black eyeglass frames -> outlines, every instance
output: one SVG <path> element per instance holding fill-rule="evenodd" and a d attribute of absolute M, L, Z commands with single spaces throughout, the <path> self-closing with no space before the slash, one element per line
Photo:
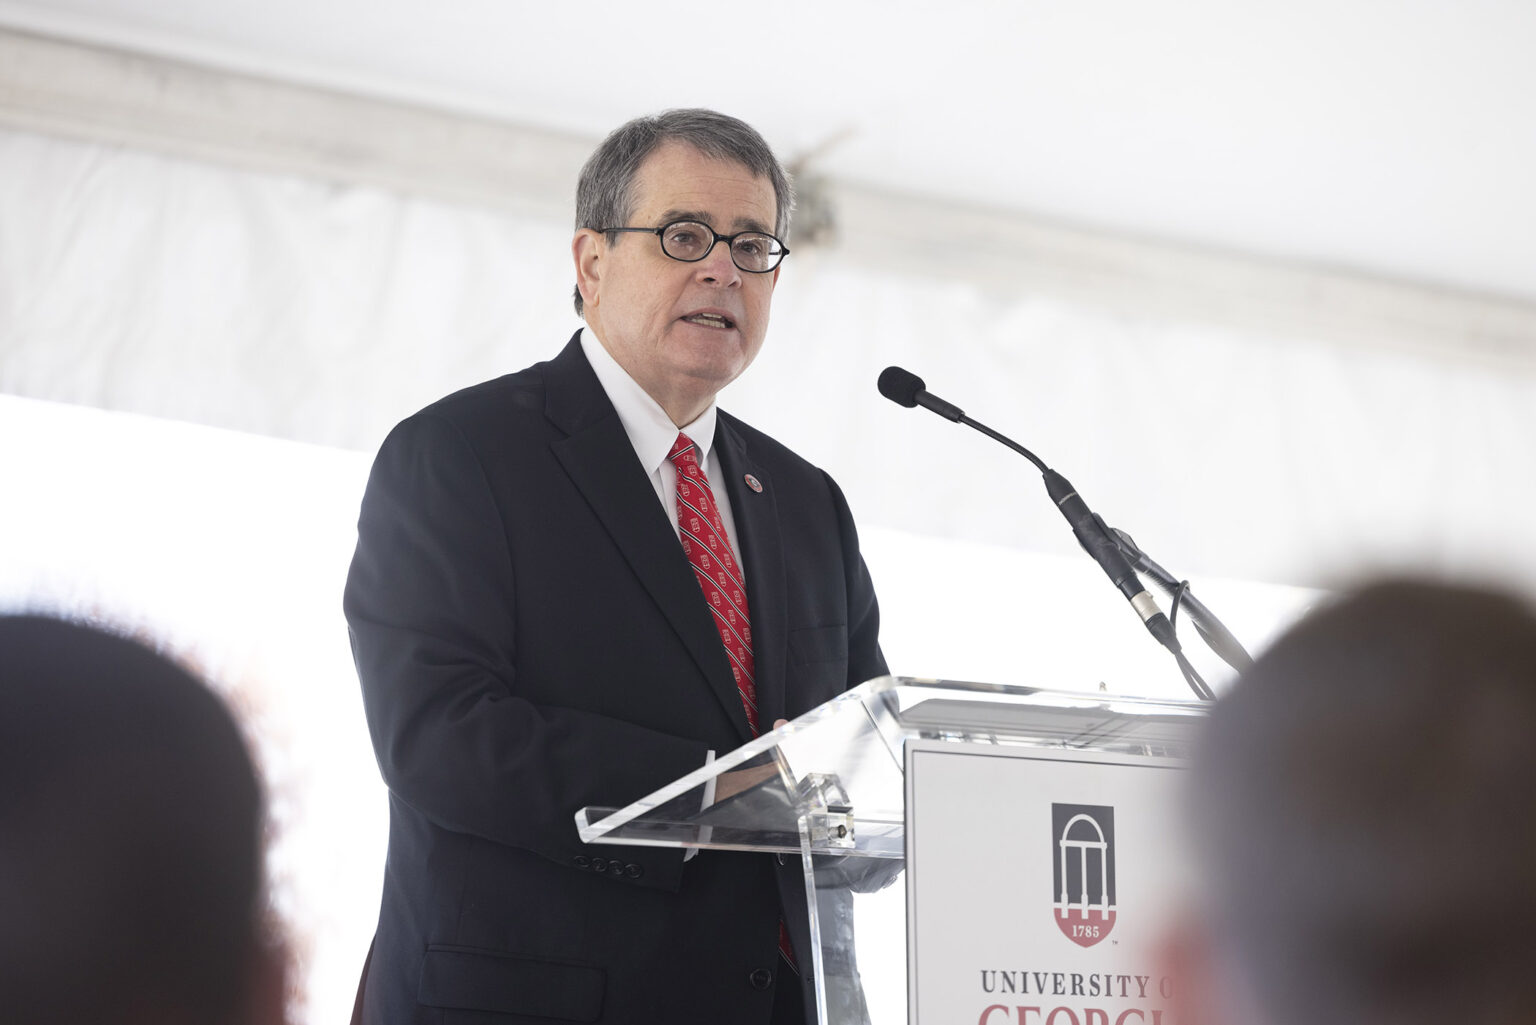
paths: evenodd
<path fill-rule="evenodd" d="M 682 262 L 698 262 L 706 258 L 717 242 L 726 242 L 733 262 L 743 272 L 764 273 L 774 270 L 790 251 L 775 236 L 759 231 L 744 231 L 724 236 L 702 221 L 681 220 L 671 222 L 659 228 L 621 227 L 598 229 L 603 232 L 630 232 L 654 234 L 659 238 L 664 255 Z"/>

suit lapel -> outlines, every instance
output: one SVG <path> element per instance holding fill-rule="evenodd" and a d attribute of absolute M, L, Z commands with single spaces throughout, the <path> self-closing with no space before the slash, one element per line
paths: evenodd
<path fill-rule="evenodd" d="M 550 448 L 694 660 L 744 742 L 751 734 L 726 654 L 694 574 L 656 498 L 653 486 L 641 467 L 622 424 L 582 353 L 576 337 L 546 368 L 546 414 L 567 436 L 551 444 Z"/>
<path fill-rule="evenodd" d="M 723 413 L 717 419 L 716 436 L 725 488 L 730 502 L 745 571 L 752 632 L 760 728 L 766 733 L 776 719 L 786 717 L 787 593 L 784 560 L 775 489 L 766 468 L 754 460 L 743 439 Z M 750 473 L 761 487 L 761 491 L 749 487 L 744 479 Z"/>

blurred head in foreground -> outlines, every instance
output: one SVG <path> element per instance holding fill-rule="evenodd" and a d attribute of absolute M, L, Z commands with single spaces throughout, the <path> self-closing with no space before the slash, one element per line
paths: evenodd
<path fill-rule="evenodd" d="M 1536 615 L 1514 598 L 1484 591 L 1416 583 L 1387 583 L 1366 588 L 1307 618 L 1266 653 L 1214 710 L 1190 777 L 1203 891 L 1209 899 L 1202 922 L 1177 943 L 1176 970 L 1186 981 L 1182 1018 L 1189 1025 L 1410 1025 L 1452 1022 L 1469 1025 L 1536 1021 Z"/>
<path fill-rule="evenodd" d="M 257 776 L 239 729 L 221 701 L 189 673 L 138 644 L 81 626 L 29 615 L 0 618 L 0 1018 L 15 1023 L 265 1023 L 282 1021 L 282 970 L 263 933 L 262 804 Z"/>

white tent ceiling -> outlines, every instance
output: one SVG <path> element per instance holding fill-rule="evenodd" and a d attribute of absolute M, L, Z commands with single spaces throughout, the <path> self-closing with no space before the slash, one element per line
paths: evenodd
<path fill-rule="evenodd" d="M 1536 301 L 1536 5 L 1526 0 L 1289 0 L 1285 4 L 1210 0 L 1007 0 L 792 2 L 702 7 L 677 1 L 567 4 L 504 0 L 271 0 L 50 0 L 0 3 L 0 23 L 594 136 L 639 111 L 705 104 L 740 114 L 761 127 L 779 149 L 833 178 L 1104 229 Z"/>

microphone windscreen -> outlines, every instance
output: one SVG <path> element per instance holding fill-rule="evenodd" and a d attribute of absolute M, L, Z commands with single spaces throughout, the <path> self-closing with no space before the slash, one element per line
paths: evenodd
<path fill-rule="evenodd" d="M 917 403 L 917 394 L 925 389 L 925 384 L 921 378 L 900 367 L 892 366 L 883 370 L 878 379 L 878 387 L 881 394 L 890 400 L 906 407 L 914 407 Z"/>

